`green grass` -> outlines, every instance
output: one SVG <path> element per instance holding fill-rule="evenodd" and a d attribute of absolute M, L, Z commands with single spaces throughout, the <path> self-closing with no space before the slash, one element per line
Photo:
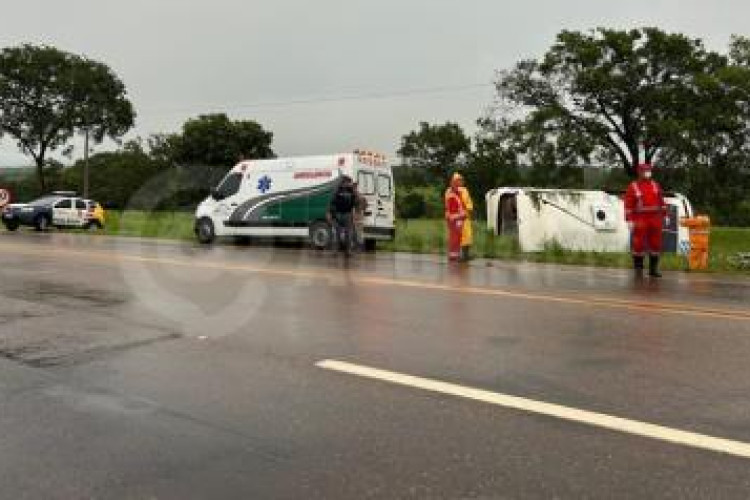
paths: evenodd
<path fill-rule="evenodd" d="M 604 253 L 567 251 L 556 245 L 550 245 L 541 253 L 522 253 L 515 238 L 504 236 L 496 236 L 487 231 L 481 221 L 474 224 L 474 239 L 473 254 L 477 257 L 547 263 L 627 268 L 631 265 L 630 255 L 623 253 Z M 104 233 L 110 235 L 185 240 L 193 240 L 193 214 L 184 212 L 149 213 L 132 211 L 123 213 L 111 212 L 107 213 L 107 226 Z M 427 254 L 446 254 L 446 230 L 444 221 L 437 219 L 398 220 L 396 241 L 382 244 L 381 250 Z M 750 274 L 750 269 L 740 269 L 732 259 L 739 252 L 750 252 L 750 229 L 712 227 L 711 240 L 710 271 Z M 669 270 L 681 270 L 686 268 L 685 259 L 676 255 L 664 255 L 663 268 Z"/>
<path fill-rule="evenodd" d="M 137 211 L 119 212 L 109 211 L 107 215 L 105 234 L 111 235 L 145 237 L 183 240 L 194 239 L 193 227 L 194 217 L 192 213 L 184 212 L 154 212 L 150 213 Z"/>
<path fill-rule="evenodd" d="M 505 236 L 496 236 L 487 231 L 481 222 L 476 222 L 474 228 L 474 239 L 473 254 L 478 257 L 520 260 L 534 262 L 611 267 L 631 267 L 631 256 L 626 253 L 605 253 L 570 251 L 562 249 L 559 245 L 549 245 L 543 252 L 533 253 L 521 253 L 516 238 Z M 396 240 L 383 246 L 388 250 L 404 252 L 438 254 L 445 254 L 447 237 L 444 220 L 420 220 L 398 221 Z M 750 252 L 750 229 L 712 227 L 709 271 L 722 272 L 743 272 L 731 258 L 739 252 Z M 686 268 L 685 258 L 672 254 L 666 254 L 663 259 L 663 268 L 669 270 L 681 270 Z"/>

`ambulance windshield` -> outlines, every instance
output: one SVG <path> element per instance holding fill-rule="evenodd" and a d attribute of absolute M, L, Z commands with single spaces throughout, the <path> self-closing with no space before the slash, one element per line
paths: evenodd
<path fill-rule="evenodd" d="M 235 194 L 239 191 L 242 182 L 243 174 L 238 172 L 233 172 L 228 175 L 213 192 L 213 197 L 218 200 L 226 198 Z"/>

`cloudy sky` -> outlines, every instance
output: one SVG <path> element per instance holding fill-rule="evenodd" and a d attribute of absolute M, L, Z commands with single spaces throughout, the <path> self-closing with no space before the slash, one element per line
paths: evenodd
<path fill-rule="evenodd" d="M 222 111 L 237 119 L 254 119 L 275 133 L 274 147 L 279 155 L 324 154 L 366 147 L 392 154 L 398 147 L 400 137 L 422 121 L 436 122 L 455 121 L 473 132 L 475 120 L 492 100 L 491 81 L 496 70 L 512 66 L 517 60 L 542 54 L 560 30 L 611 27 L 657 26 L 703 38 L 709 47 L 724 51 L 732 33 L 750 34 L 750 3 L 745 0 L 633 0 L 623 1 L 589 0 L 274 0 L 133 0 L 117 2 L 102 0 L 0 0 L 0 47 L 25 43 L 48 44 L 106 62 L 123 79 L 138 113 L 137 125 L 129 137 L 176 131 L 187 118 L 202 113 Z M 28 163 L 8 138 L 0 140 L 0 165 Z"/>

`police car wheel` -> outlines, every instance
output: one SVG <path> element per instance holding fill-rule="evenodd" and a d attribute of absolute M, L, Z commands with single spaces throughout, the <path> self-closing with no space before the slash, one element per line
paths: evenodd
<path fill-rule="evenodd" d="M 34 222 L 35 229 L 38 231 L 45 231 L 49 229 L 50 224 L 50 220 L 48 216 L 44 215 L 38 215 Z"/>
<path fill-rule="evenodd" d="M 310 240 L 314 248 L 321 250 L 324 249 L 329 248 L 332 240 L 332 234 L 330 226 L 325 222 L 321 221 L 317 221 L 310 226 Z"/>
<path fill-rule="evenodd" d="M 19 227 L 19 224 L 14 222 L 9 222 L 4 224 L 5 228 L 9 231 L 12 232 L 16 231 Z"/>
<path fill-rule="evenodd" d="M 102 226 L 100 222 L 96 221 L 89 221 L 84 225 L 84 229 L 87 231 L 97 231 L 102 229 Z"/>
<path fill-rule="evenodd" d="M 213 242 L 215 238 L 215 232 L 213 223 L 210 219 L 206 218 L 202 218 L 196 222 L 195 231 L 198 241 L 203 244 L 209 244 Z"/>

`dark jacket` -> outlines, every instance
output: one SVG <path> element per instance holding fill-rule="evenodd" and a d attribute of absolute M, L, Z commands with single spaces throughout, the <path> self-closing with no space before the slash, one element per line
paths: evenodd
<path fill-rule="evenodd" d="M 352 213 L 356 203 L 356 196 L 353 188 L 340 186 L 332 197 L 330 211 L 334 214 L 350 214 Z"/>

